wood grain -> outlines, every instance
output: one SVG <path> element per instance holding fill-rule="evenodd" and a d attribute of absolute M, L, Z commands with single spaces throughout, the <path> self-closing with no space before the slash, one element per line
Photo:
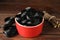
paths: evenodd
<path fill-rule="evenodd" d="M 45 10 L 50 13 L 50 14 L 55 16 L 60 19 L 60 0 L 24 0 L 26 1 L 22 0 L 13 0 L 15 1 L 10 0 L 6 1 L 8 0 L 4 1 L 5 2 L 1 1 L 0 4 L 0 25 L 4 24 L 4 19 L 9 16 L 14 16 L 15 15 L 26 7 L 28 7 L 29 6 L 34 8 L 38 10 Z M 37 37 L 33 38 L 26 38 L 22 37 L 19 35 L 18 35 L 14 37 L 10 38 L 5 37 L 4 34 L 0 34 L 0 40 L 60 40 L 60 28 L 55 29 L 54 27 L 53 29 L 53 27 L 49 22 L 45 21 L 42 34 Z M 3 31 L 1 28 L 0 31 Z M 60 21 L 59 20 L 59 22 L 60 22 Z"/>

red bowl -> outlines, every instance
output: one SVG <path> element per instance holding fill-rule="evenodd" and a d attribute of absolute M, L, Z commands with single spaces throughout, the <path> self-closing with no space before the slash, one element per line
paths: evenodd
<path fill-rule="evenodd" d="M 15 17 L 15 22 L 17 30 L 19 34 L 20 35 L 24 37 L 33 37 L 37 36 L 42 33 L 43 26 L 44 22 L 44 17 L 41 23 L 35 26 L 28 26 L 22 25 L 18 22 L 17 21 Z"/>

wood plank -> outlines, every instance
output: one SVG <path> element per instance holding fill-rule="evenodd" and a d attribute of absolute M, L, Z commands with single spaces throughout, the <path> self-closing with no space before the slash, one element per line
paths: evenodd
<path fill-rule="evenodd" d="M 16 10 L 14 11 L 19 10 L 25 9 L 24 8 L 29 6 L 33 7 L 37 9 L 42 9 L 46 7 L 47 9 L 47 7 L 56 9 L 57 10 L 60 12 L 59 9 L 60 11 L 60 1 L 58 0 L 36 0 L 38 1 L 34 0 L 29 0 L 31 1 L 27 0 L 25 1 L 23 0 L 15 0 L 15 2 L 7 2 L 9 1 L 5 2 L 0 2 L 0 11 L 3 10 L 10 10 L 8 11 Z"/>
<path fill-rule="evenodd" d="M 57 29 L 53 28 L 53 26 L 49 22 L 45 21 L 45 25 L 44 24 L 43 33 L 42 34 L 49 34 L 50 36 L 52 34 L 54 35 L 55 34 L 56 35 L 56 34 L 59 34 L 60 35 L 60 28 L 57 28 Z M 12 12 L 11 11 L 9 12 L 9 11 L 5 12 L 4 11 L 0 13 L 0 24 L 4 24 L 4 20 L 6 17 L 9 17 L 9 16 L 15 16 L 18 12 L 15 11 L 15 12 Z M 59 17 L 60 17 L 60 16 L 58 16 L 58 14 L 53 14 Z M 60 14 L 59 14 L 60 15 Z M 60 22 L 60 21 L 59 21 Z"/>
<path fill-rule="evenodd" d="M 51 14 L 58 17 L 60 20 L 60 0 L 36 0 L 38 1 L 34 0 L 12 0 L 14 1 L 10 0 L 6 1 L 6 0 L 4 2 L 2 1 L 4 0 L 0 1 L 0 25 L 4 24 L 4 19 L 9 16 L 14 16 L 15 15 L 26 7 L 28 7 L 29 6 L 34 8 L 38 10 L 45 10 Z M 50 23 L 45 21 L 45 25 L 44 25 L 42 34 L 37 37 L 33 38 L 26 38 L 19 36 L 21 35 L 14 36 L 16 37 L 8 38 L 3 35 L 5 34 L 0 34 L 0 40 L 60 40 L 60 28 L 54 29 L 56 28 L 52 28 L 54 27 L 50 25 Z M 1 28 L 0 31 L 3 31 Z M 60 21 L 59 20 L 59 22 L 60 22 Z"/>

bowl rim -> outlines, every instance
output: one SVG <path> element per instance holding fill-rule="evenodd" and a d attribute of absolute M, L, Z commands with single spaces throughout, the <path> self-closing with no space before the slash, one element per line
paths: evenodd
<path fill-rule="evenodd" d="M 28 26 L 20 24 L 16 19 L 18 18 L 15 18 L 15 24 L 17 24 L 22 27 L 28 28 L 32 28 L 37 27 L 43 24 L 44 22 L 44 18 L 43 16 L 42 22 L 35 26 L 29 27 L 31 26 L 26 27 Z"/>

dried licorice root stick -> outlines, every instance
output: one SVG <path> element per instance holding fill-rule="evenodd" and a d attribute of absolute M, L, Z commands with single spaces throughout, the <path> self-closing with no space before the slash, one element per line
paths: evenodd
<path fill-rule="evenodd" d="M 58 21 L 56 17 L 51 15 L 45 11 L 43 11 L 45 20 L 47 20 L 51 23 L 53 24 L 54 28 L 59 28 L 60 27 L 60 23 Z"/>
<path fill-rule="evenodd" d="M 58 18 L 56 19 L 59 21 L 60 21 L 60 19 Z M 58 25 L 58 27 L 60 27 L 60 23 Z"/>

